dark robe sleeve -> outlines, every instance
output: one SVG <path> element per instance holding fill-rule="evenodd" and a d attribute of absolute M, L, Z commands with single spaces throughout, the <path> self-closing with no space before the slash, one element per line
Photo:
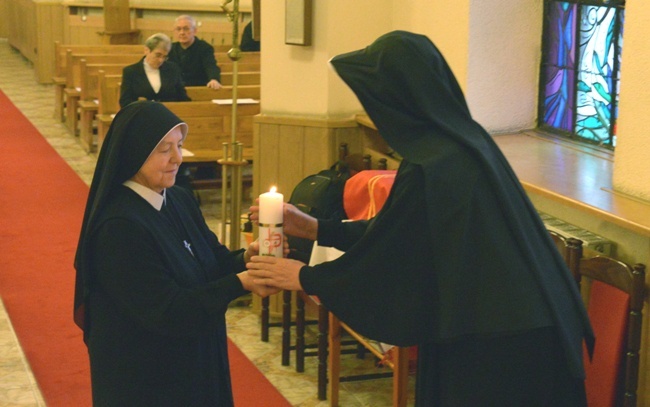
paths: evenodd
<path fill-rule="evenodd" d="M 208 43 L 205 49 L 201 49 L 201 64 L 206 75 L 209 81 L 213 79 L 220 81 L 220 76 L 221 70 L 218 66 L 216 59 L 214 55 L 214 49 Z"/>
<path fill-rule="evenodd" d="M 318 220 L 318 234 L 317 238 L 319 246 L 332 247 L 342 251 L 346 251 L 362 237 L 366 230 L 369 223 L 368 221 L 363 221 L 343 222 L 339 220 Z"/>
<path fill-rule="evenodd" d="M 405 346 L 430 339 L 436 299 L 435 285 L 430 264 L 431 238 L 426 216 L 422 174 L 418 167 L 413 166 L 410 171 L 398 173 L 393 192 L 376 218 L 368 224 L 364 235 L 347 249 L 345 254 L 336 260 L 311 267 L 306 266 L 301 269 L 300 280 L 306 292 L 317 295 L 329 310 L 361 334 L 384 342 Z"/>
<path fill-rule="evenodd" d="M 128 66 L 123 69 L 122 77 L 122 81 L 120 87 L 120 96 L 119 103 L 122 108 L 133 102 L 137 100 L 137 96 L 133 93 L 134 85 L 134 80 L 135 72 L 132 66 Z"/>

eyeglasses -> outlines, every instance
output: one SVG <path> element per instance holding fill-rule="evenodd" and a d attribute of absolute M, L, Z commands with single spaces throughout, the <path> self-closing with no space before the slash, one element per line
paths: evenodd
<path fill-rule="evenodd" d="M 182 26 L 180 27 L 176 27 L 175 26 L 174 31 L 181 32 L 187 32 L 191 31 L 191 27 L 189 26 Z"/>

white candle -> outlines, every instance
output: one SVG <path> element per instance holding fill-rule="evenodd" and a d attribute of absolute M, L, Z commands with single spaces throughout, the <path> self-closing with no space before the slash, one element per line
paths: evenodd
<path fill-rule="evenodd" d="M 269 192 L 261 194 L 259 197 L 259 223 L 269 225 L 282 224 L 283 220 L 283 195 L 277 192 L 275 187 L 272 187 Z"/>
<path fill-rule="evenodd" d="M 272 187 L 270 192 L 259 195 L 259 232 L 260 254 L 268 256 L 283 257 L 283 195 L 276 192 L 276 188 Z"/>

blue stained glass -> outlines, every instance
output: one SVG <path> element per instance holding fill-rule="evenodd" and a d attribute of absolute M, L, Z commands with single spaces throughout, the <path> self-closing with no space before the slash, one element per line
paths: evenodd
<path fill-rule="evenodd" d="M 547 58 L 544 76 L 544 105 L 543 122 L 549 125 L 570 132 L 573 128 L 573 112 L 574 100 L 573 87 L 575 46 L 574 35 L 576 24 L 576 6 L 565 2 L 557 2 L 551 7 L 548 17 L 547 35 L 550 40 L 546 42 L 547 46 L 545 54 Z"/>
<path fill-rule="evenodd" d="M 542 96 L 540 110 L 540 124 L 570 133 L 591 141 L 613 147 L 616 143 L 616 119 L 618 112 L 619 71 L 621 65 L 624 13 L 621 2 L 611 3 L 607 6 L 595 6 L 593 2 L 578 0 L 559 1 L 547 0 L 545 10 L 544 45 L 542 67 Z"/>
<path fill-rule="evenodd" d="M 613 81 L 612 74 L 614 70 L 614 32 L 616 17 L 616 10 L 611 8 L 592 6 L 581 6 L 580 45 L 579 52 L 580 68 L 578 72 L 578 80 L 576 110 L 576 125 L 575 132 L 581 137 L 600 143 L 609 143 L 612 117 L 612 97 Z"/>

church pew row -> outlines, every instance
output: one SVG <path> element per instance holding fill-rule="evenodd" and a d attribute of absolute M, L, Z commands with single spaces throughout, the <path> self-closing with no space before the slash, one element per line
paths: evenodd
<path fill-rule="evenodd" d="M 91 53 L 102 54 L 131 54 L 138 53 L 143 54 L 143 50 L 142 45 L 99 45 L 63 44 L 58 41 L 54 41 L 54 74 L 53 81 L 55 89 L 55 106 L 54 117 L 61 121 L 65 121 L 64 112 L 64 97 L 63 92 L 66 82 L 66 75 L 67 61 L 66 56 L 68 49 L 73 53 L 93 54 Z"/>
<path fill-rule="evenodd" d="M 65 110 L 65 122 L 68 129 L 72 134 L 77 134 L 78 126 L 78 102 L 81 96 L 81 88 L 82 84 L 81 73 L 81 61 L 84 60 L 88 64 L 121 64 L 124 66 L 135 63 L 141 56 L 137 54 L 76 54 L 69 51 L 66 56 L 67 63 L 66 76 L 66 84 L 63 92 L 64 96 Z"/>
<path fill-rule="evenodd" d="M 192 101 L 190 102 L 163 102 L 166 106 L 188 124 L 190 131 L 184 147 L 193 153 L 193 156 L 186 157 L 184 161 L 193 162 L 215 162 L 223 156 L 223 142 L 231 142 L 232 104 L 222 105 L 208 101 Z M 97 119 L 98 124 L 97 147 L 100 148 L 114 116 L 118 112 L 119 89 L 121 78 L 116 75 L 106 75 L 100 73 L 100 98 L 101 113 L 98 112 Z M 253 116 L 260 113 L 260 104 L 253 104 L 237 105 L 237 141 L 243 143 L 244 151 L 244 159 L 252 160 L 252 142 Z M 105 105 L 113 103 L 113 108 Z"/>
<path fill-rule="evenodd" d="M 93 123 L 99 111 L 100 89 L 99 76 L 101 71 L 106 75 L 118 75 L 121 83 L 121 75 L 124 64 L 87 64 L 85 58 L 80 61 L 81 84 L 79 104 L 79 129 L 80 141 L 84 149 L 89 152 L 94 151 L 94 144 Z"/>
<path fill-rule="evenodd" d="M 81 134 L 81 145 L 89 152 L 93 152 L 99 143 L 99 139 L 103 140 L 112 120 L 112 116 L 119 110 L 121 75 L 113 72 L 105 72 L 100 69 L 97 74 L 97 88 L 96 93 L 97 99 L 87 102 L 80 102 L 82 112 L 80 128 Z M 233 87 L 225 86 L 219 90 L 215 90 L 205 87 L 186 87 L 188 94 L 193 101 L 210 101 L 214 99 L 232 99 Z M 237 99 L 246 98 L 260 100 L 260 85 L 243 85 L 237 87 Z M 93 125 L 96 121 L 97 137 L 94 136 Z"/>
<path fill-rule="evenodd" d="M 190 151 L 193 155 L 184 158 L 184 162 L 214 162 L 223 158 L 223 143 L 231 143 L 232 105 L 222 105 L 208 101 L 193 101 L 191 102 L 164 102 L 163 104 L 189 125 L 189 132 L 183 146 L 186 150 Z M 260 104 L 254 104 L 238 105 L 237 113 L 236 141 L 243 143 L 243 158 L 249 160 L 253 159 L 253 117 L 260 113 Z"/>
<path fill-rule="evenodd" d="M 52 79 L 55 87 L 55 100 L 54 117 L 59 120 L 65 121 L 65 101 L 64 90 L 66 86 L 67 78 L 67 55 L 69 51 L 75 54 L 109 54 L 116 55 L 135 54 L 142 57 L 144 53 L 143 45 L 137 44 L 108 45 L 65 44 L 55 41 L 54 46 L 54 69 L 55 73 Z M 244 52 L 240 58 L 238 68 L 240 72 L 249 71 L 259 71 L 260 57 L 260 52 Z M 215 46 L 215 57 L 222 68 L 222 72 L 232 72 L 232 62 L 227 55 L 230 46 Z"/>
<path fill-rule="evenodd" d="M 86 64 L 98 65 L 103 63 L 111 66 L 122 65 L 122 67 L 138 61 L 139 56 L 131 54 L 110 55 L 108 54 L 75 54 L 68 51 L 66 58 L 68 67 L 66 78 L 66 85 L 64 91 L 65 103 L 65 123 L 69 130 L 74 134 L 80 133 L 85 130 L 79 130 L 79 118 L 84 121 L 85 129 L 89 128 L 87 118 L 93 116 L 92 105 L 86 103 L 84 104 L 87 110 L 86 118 L 83 117 L 83 112 L 79 110 L 79 103 L 81 99 L 87 101 L 91 98 L 84 98 L 82 93 L 85 80 L 83 76 L 81 67 L 82 61 L 86 60 Z M 244 84 L 257 81 L 259 84 L 259 71 L 255 72 L 247 72 L 243 70 L 240 75 L 238 72 L 238 84 L 244 85 Z M 232 74 L 224 73 L 223 77 L 227 82 L 232 82 Z M 260 65 L 254 64 L 244 69 L 254 69 Z M 253 75 L 245 75 L 249 73 Z"/>

